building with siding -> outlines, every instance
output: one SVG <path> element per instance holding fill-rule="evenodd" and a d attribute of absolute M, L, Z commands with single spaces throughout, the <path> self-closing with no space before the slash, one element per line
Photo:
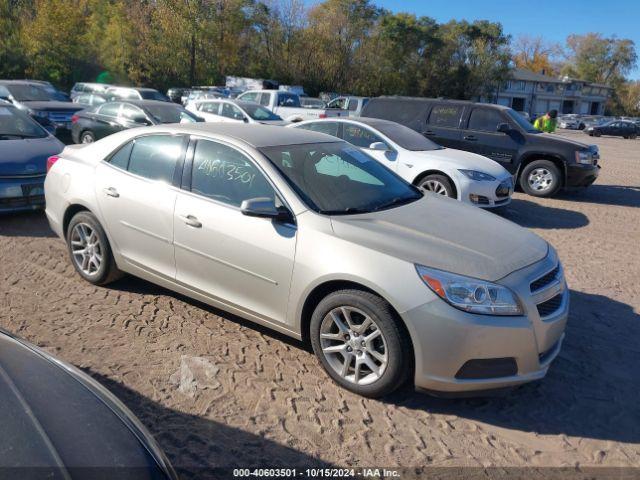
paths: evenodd
<path fill-rule="evenodd" d="M 545 113 L 555 108 L 561 114 L 604 115 L 605 105 L 612 92 L 611 87 L 567 77 L 557 78 L 521 69 L 515 69 L 512 74 L 512 78 L 493 93 L 490 97 L 480 99 L 489 103 L 496 103 L 510 107 L 517 111 L 527 112 L 532 118 Z"/>

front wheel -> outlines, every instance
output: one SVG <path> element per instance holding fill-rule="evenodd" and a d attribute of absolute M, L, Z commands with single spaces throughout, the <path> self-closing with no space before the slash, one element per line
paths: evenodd
<path fill-rule="evenodd" d="M 418 187 L 430 192 L 452 198 L 455 198 L 454 190 L 450 180 L 446 176 L 439 174 L 430 174 L 421 179 L 418 183 Z"/>
<path fill-rule="evenodd" d="M 520 185 L 524 192 L 535 197 L 549 197 L 553 195 L 560 189 L 562 182 L 562 178 L 561 173 L 557 166 L 552 162 L 548 160 L 536 160 L 525 166 L 520 175 Z"/>
<path fill-rule="evenodd" d="M 314 352 L 325 370 L 334 381 L 343 387 L 360 395 L 374 398 L 386 395 L 394 391 L 405 381 L 410 370 L 410 359 L 408 355 L 411 350 L 407 335 L 401 328 L 391 307 L 386 301 L 374 294 L 358 290 L 342 290 L 330 294 L 319 303 L 312 316 L 310 328 L 311 341 Z"/>
<path fill-rule="evenodd" d="M 93 214 L 87 211 L 83 211 L 76 214 L 70 221 L 67 232 L 67 244 L 72 263 L 77 272 L 87 281 L 96 285 L 104 285 L 122 276 L 115 263 L 111 248 L 105 233 L 97 219 Z"/>

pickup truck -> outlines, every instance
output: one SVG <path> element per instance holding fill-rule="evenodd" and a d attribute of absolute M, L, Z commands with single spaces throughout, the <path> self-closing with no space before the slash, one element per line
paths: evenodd
<path fill-rule="evenodd" d="M 337 110 L 325 109 L 305 108 L 301 106 L 299 95 L 290 92 L 278 90 L 250 90 L 238 96 L 237 100 L 248 101 L 258 103 L 271 111 L 285 120 L 291 122 L 295 122 L 332 117 L 348 116 L 348 112 Z"/>

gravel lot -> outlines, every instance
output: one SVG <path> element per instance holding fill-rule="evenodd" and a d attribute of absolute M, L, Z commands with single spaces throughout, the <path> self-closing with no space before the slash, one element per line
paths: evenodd
<path fill-rule="evenodd" d="M 67 257 L 64 243 L 53 236 L 42 213 L 0 217 L 0 325 L 87 371 L 122 399 L 150 430 L 185 478 L 198 476 L 199 467 L 328 465 L 361 467 L 440 466 L 640 466 L 640 141 L 598 137 L 604 167 L 596 184 L 587 190 L 563 194 L 559 199 L 538 200 L 518 194 L 503 215 L 548 239 L 559 251 L 572 293 L 572 308 L 564 348 L 545 379 L 497 397 L 460 400 L 437 399 L 406 389 L 383 401 L 362 399 L 336 387 L 329 381 L 308 349 L 296 342 L 130 276 L 106 288 L 93 287 L 76 275 Z M 582 133 L 566 132 L 561 134 L 587 141 Z"/>

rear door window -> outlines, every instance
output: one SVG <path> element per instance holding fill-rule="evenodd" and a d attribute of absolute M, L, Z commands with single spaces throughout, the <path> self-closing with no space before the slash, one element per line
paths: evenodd
<path fill-rule="evenodd" d="M 260 104 L 264 106 L 269 106 L 271 94 L 269 93 L 263 93 L 260 95 L 259 102 Z"/>
<path fill-rule="evenodd" d="M 299 127 L 304 129 L 313 131 L 323 133 L 337 137 L 339 137 L 339 122 L 326 122 L 316 122 L 303 125 Z"/>
<path fill-rule="evenodd" d="M 99 108 L 98 113 L 105 116 L 114 118 L 118 116 L 119 111 L 122 104 L 118 102 L 110 102 L 112 103 L 107 103 L 103 105 Z"/>
<path fill-rule="evenodd" d="M 129 161 L 128 167 L 128 171 L 135 174 L 151 180 L 163 181 L 168 183 L 172 182 L 178 161 L 182 155 L 183 147 L 183 137 L 179 136 L 165 135 L 150 135 L 135 139 Z"/>
<path fill-rule="evenodd" d="M 505 121 L 498 110 L 489 108 L 474 108 L 471 113 L 469 120 L 468 127 L 469 130 L 477 130 L 495 133 L 497 130 L 497 126 L 501 123 L 505 123 Z"/>
<path fill-rule="evenodd" d="M 459 125 L 463 110 L 463 106 L 459 105 L 445 104 L 438 104 L 433 107 L 427 123 L 431 126 L 436 127 L 440 127 L 457 128 Z"/>
<path fill-rule="evenodd" d="M 133 141 L 126 144 L 119 149 L 112 155 L 108 161 L 108 163 L 114 166 L 122 169 L 127 170 L 129 159 L 133 144 Z"/>

